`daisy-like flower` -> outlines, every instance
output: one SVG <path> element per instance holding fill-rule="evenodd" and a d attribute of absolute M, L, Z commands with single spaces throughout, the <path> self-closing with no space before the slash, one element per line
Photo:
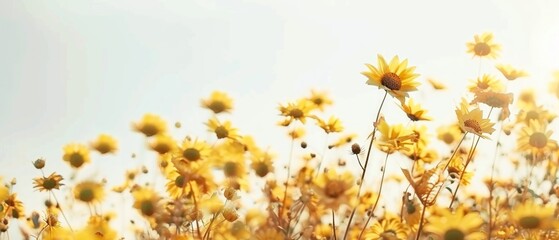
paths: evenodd
<path fill-rule="evenodd" d="M 100 183 L 93 181 L 85 181 L 76 185 L 73 190 L 74 196 L 75 199 L 81 201 L 85 203 L 100 202 L 103 200 L 104 196 L 104 192 L 103 185 Z"/>
<path fill-rule="evenodd" d="M 324 130 L 327 134 L 332 133 L 339 132 L 343 131 L 343 127 L 340 119 L 334 116 L 330 117 L 327 122 L 318 117 L 314 116 L 310 116 L 317 121 L 317 125 Z"/>
<path fill-rule="evenodd" d="M 312 185 L 314 191 L 319 197 L 319 204 L 323 205 L 325 208 L 329 208 L 334 210 L 338 209 L 340 205 L 345 204 L 350 204 L 350 200 L 355 197 L 353 196 L 356 192 L 356 185 L 353 174 L 349 172 L 345 172 L 341 175 L 336 173 L 335 169 L 330 169 L 325 172 L 320 174 L 315 180 Z"/>
<path fill-rule="evenodd" d="M 447 89 L 446 85 L 445 85 L 440 81 L 437 80 L 433 78 L 427 78 L 427 82 L 436 90 L 443 90 Z"/>
<path fill-rule="evenodd" d="M 501 93 L 490 91 L 483 91 L 475 92 L 475 97 L 472 101 L 471 104 L 483 103 L 491 107 L 496 108 L 501 108 L 502 110 L 500 117 L 500 120 L 503 120 L 509 117 L 510 115 L 509 105 L 513 102 L 513 93 Z"/>
<path fill-rule="evenodd" d="M 401 124 L 393 125 L 389 125 L 384 119 L 384 117 L 381 117 L 378 122 L 377 128 L 381 135 L 381 136 L 376 143 L 379 149 L 384 152 L 391 154 L 392 153 L 399 150 L 409 151 L 408 145 L 414 144 L 412 140 L 417 138 L 418 136 L 413 132 L 410 129 L 406 128 Z"/>
<path fill-rule="evenodd" d="M 469 91 L 474 93 L 479 91 L 483 91 L 490 90 L 497 92 L 500 92 L 504 90 L 504 86 L 501 81 L 497 79 L 493 76 L 492 75 L 484 74 L 483 76 L 479 77 L 475 80 L 472 81 L 472 85 L 469 87 Z"/>
<path fill-rule="evenodd" d="M 117 150 L 117 141 L 111 136 L 106 134 L 102 134 L 98 136 L 98 137 L 95 141 L 91 143 L 92 148 L 96 150 L 100 153 L 102 154 L 113 153 Z"/>
<path fill-rule="evenodd" d="M 430 120 L 431 120 L 431 117 L 427 116 L 427 110 L 423 109 L 420 104 L 414 102 L 414 100 L 410 98 L 404 105 L 403 101 L 400 107 L 411 121 Z"/>
<path fill-rule="evenodd" d="M 438 211 L 439 215 L 430 217 L 428 223 L 425 227 L 425 231 L 430 232 L 436 235 L 441 239 L 451 239 L 472 240 L 485 239 L 485 234 L 479 231 L 483 223 L 482 219 L 478 213 L 473 212 L 465 214 L 463 210 L 458 210 L 454 213 L 445 208 Z"/>
<path fill-rule="evenodd" d="M 521 70 L 519 70 L 510 65 L 499 64 L 495 66 L 503 75 L 507 80 L 512 81 L 518 78 L 528 76 L 528 75 L 525 71 Z"/>
<path fill-rule="evenodd" d="M 301 139 L 305 134 L 306 133 L 304 128 L 302 127 L 296 127 L 294 128 L 288 132 L 288 134 L 290 137 L 290 138 L 294 140 Z"/>
<path fill-rule="evenodd" d="M 462 132 L 458 124 L 452 124 L 450 125 L 440 126 L 437 130 L 437 138 L 442 141 L 449 145 L 450 145 L 456 142 L 461 138 Z"/>
<path fill-rule="evenodd" d="M 525 88 L 527 89 L 522 89 L 520 93 L 518 94 L 517 105 L 520 109 L 524 109 L 524 108 L 536 106 L 536 103 L 535 92 L 533 88 Z"/>
<path fill-rule="evenodd" d="M 333 104 L 333 101 L 328 97 L 326 92 L 321 92 L 313 90 L 311 90 L 311 96 L 309 97 L 308 98 L 309 101 L 313 103 L 315 107 L 321 111 L 324 111 L 325 107 Z"/>
<path fill-rule="evenodd" d="M 399 218 L 393 217 L 388 217 L 376 222 L 368 229 L 366 231 L 364 235 L 365 239 L 384 240 L 403 240 L 407 239 L 409 233 L 409 229 L 406 225 L 401 222 Z"/>
<path fill-rule="evenodd" d="M 357 135 L 352 133 L 350 134 L 346 134 L 342 136 L 339 137 L 338 140 L 328 146 L 331 148 L 334 148 L 341 147 L 352 142 L 357 136 Z"/>
<path fill-rule="evenodd" d="M 522 128 L 518 139 L 518 151 L 531 151 L 531 153 L 538 157 L 542 157 L 542 154 L 548 153 L 553 150 L 557 148 L 557 142 L 550 138 L 553 132 L 547 129 L 547 123 L 543 121 L 534 120 L 530 120 L 528 127 Z"/>
<path fill-rule="evenodd" d="M 25 216 L 23 203 L 19 200 L 16 193 L 11 193 L 3 203 L 4 204 L 0 203 L 0 208 L 2 208 L 3 212 L 4 213 L 0 213 L 1 214 L 6 214 L 7 217 L 11 217 L 16 219 L 21 218 Z"/>
<path fill-rule="evenodd" d="M 516 123 L 524 123 L 529 126 L 531 120 L 536 120 L 549 123 L 554 119 L 557 118 L 555 114 L 549 111 L 542 106 L 540 106 L 532 105 L 534 106 L 526 107 L 520 110 L 517 116 Z"/>
<path fill-rule="evenodd" d="M 50 191 L 54 189 L 59 189 L 63 184 L 59 183 L 63 180 L 63 177 L 60 175 L 53 172 L 52 174 L 47 177 L 43 177 L 35 178 L 33 179 L 34 183 L 34 188 L 36 188 L 40 191 Z"/>
<path fill-rule="evenodd" d="M 162 133 L 166 131 L 166 124 L 164 120 L 157 115 L 148 113 L 144 115 L 142 119 L 137 123 L 133 123 L 132 125 L 134 130 L 143 133 L 146 137 L 150 137 L 160 133 Z"/>
<path fill-rule="evenodd" d="M 304 124 L 306 121 L 306 117 L 309 117 L 310 112 L 313 108 L 313 104 L 306 99 L 300 99 L 299 101 L 293 102 L 288 103 L 286 106 L 282 105 L 279 106 L 278 109 L 280 111 L 280 115 L 286 117 L 283 121 L 278 124 L 284 126 L 289 126 L 293 121 L 297 120 Z"/>
<path fill-rule="evenodd" d="M 236 139 L 239 137 L 237 133 L 237 129 L 236 129 L 232 127 L 232 123 L 230 121 L 226 121 L 222 123 L 216 118 L 214 117 L 210 119 L 209 119 L 206 125 L 208 127 L 208 131 L 215 133 L 216 137 L 219 139 L 228 138 L 232 139 Z"/>
<path fill-rule="evenodd" d="M 64 150 L 63 160 L 67 162 L 71 165 L 71 167 L 78 169 L 83 166 L 83 164 L 90 162 L 89 150 L 88 149 L 85 145 L 81 144 L 69 144 L 65 146 L 64 145 L 63 152 Z"/>
<path fill-rule="evenodd" d="M 169 152 L 175 151 L 177 147 L 176 144 L 175 140 L 170 136 L 166 134 L 157 134 L 149 143 L 149 147 L 153 150 L 157 152 L 161 155 L 165 154 Z"/>
<path fill-rule="evenodd" d="M 420 83 L 414 80 L 420 75 L 414 73 L 415 67 L 408 67 L 408 59 L 403 60 L 401 63 L 397 55 L 393 57 L 389 64 L 385 61 L 384 57 L 379 54 L 378 57 L 378 68 L 366 63 L 366 65 L 370 71 L 361 73 L 368 78 L 367 84 L 376 86 L 385 90 L 392 96 L 403 102 L 405 98 L 409 96 L 408 92 L 412 91 L 416 91 Z"/>
<path fill-rule="evenodd" d="M 462 99 L 462 104 L 461 102 L 460 107 L 455 110 L 460 127 L 463 131 L 472 133 L 479 136 L 483 138 L 489 138 L 484 134 L 489 134 L 493 133 L 495 129 L 493 128 L 494 124 L 488 119 L 483 118 L 483 112 L 477 107 L 471 110 L 469 105 L 465 99 Z"/>
<path fill-rule="evenodd" d="M 158 195 L 153 189 L 146 187 L 141 187 L 143 188 L 135 189 L 132 193 L 134 200 L 133 207 L 136 209 L 144 216 L 150 217 L 154 215 L 158 210 L 162 209 L 158 205 L 161 198 Z"/>
<path fill-rule="evenodd" d="M 88 223 L 84 228 L 80 230 L 75 233 L 75 239 L 91 239 L 102 240 L 117 239 L 117 232 L 110 227 L 109 221 L 109 217 L 96 215 L 90 217 Z"/>
<path fill-rule="evenodd" d="M 464 160 L 461 156 L 455 156 L 454 158 L 449 161 L 451 161 L 447 169 L 447 170 L 452 181 L 460 179 L 460 176 L 465 169 L 464 170 L 465 165 Z M 468 171 L 464 172 L 460 185 L 467 186 L 470 182 L 473 176 L 473 172 L 466 172 Z"/>
<path fill-rule="evenodd" d="M 544 230 L 548 229 L 552 229 L 557 223 L 555 216 L 555 207 L 536 203 L 530 200 L 517 205 L 510 214 L 510 219 L 520 228 L 528 230 L 542 229 Z"/>
<path fill-rule="evenodd" d="M 231 111 L 233 107 L 233 100 L 226 93 L 219 91 L 214 91 L 208 99 L 205 99 L 201 100 L 201 106 L 212 111 L 216 114 L 222 113 L 223 112 L 227 113 Z"/>
<path fill-rule="evenodd" d="M 498 57 L 498 53 L 501 49 L 500 45 L 493 42 L 493 33 L 484 33 L 480 35 L 474 35 L 474 42 L 468 42 L 466 45 L 468 49 L 467 52 L 473 54 L 474 57 L 481 57 L 479 58 L 485 57 L 489 58 L 494 59 Z"/>
<path fill-rule="evenodd" d="M 262 152 L 260 153 L 255 153 L 251 154 L 251 168 L 253 169 L 257 176 L 261 177 L 265 177 L 268 173 L 274 172 L 273 161 L 272 163 L 273 155 L 270 153 L 266 152 Z"/>
<path fill-rule="evenodd" d="M 182 144 L 178 149 L 178 154 L 179 158 L 184 159 L 188 161 L 196 161 L 203 160 L 207 158 L 210 152 L 210 147 L 205 141 L 201 140 L 190 140 L 189 138 L 185 138 L 185 139 Z"/>

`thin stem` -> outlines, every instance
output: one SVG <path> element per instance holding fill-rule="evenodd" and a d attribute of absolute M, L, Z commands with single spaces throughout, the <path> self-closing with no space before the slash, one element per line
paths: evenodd
<path fill-rule="evenodd" d="M 198 207 L 196 198 L 195 193 L 192 186 L 191 182 L 189 182 L 190 190 L 192 194 L 192 197 L 196 213 L 198 211 Z M 202 239 L 202 237 L 199 224 L 198 219 L 195 219 L 196 226 L 197 230 L 198 238 L 201 239 Z"/>
<path fill-rule="evenodd" d="M 362 171 L 364 171 L 364 168 L 361 162 L 358 154 L 355 154 L 356 157 L 360 167 L 361 167 Z"/>
<path fill-rule="evenodd" d="M 374 212 L 379 202 L 381 195 L 382 192 L 384 179 L 387 166 L 387 161 L 389 154 L 390 153 L 386 153 L 386 156 L 384 161 L 383 172 L 381 177 L 381 181 L 378 194 L 372 209 L 371 210 L 370 214 L 358 238 L 359 239 L 361 239 L 362 235 L 363 235 L 364 231 L 367 227 L 367 225 L 370 220 L 374 215 Z"/>
<path fill-rule="evenodd" d="M 469 153 L 465 164 L 463 170 L 462 170 L 458 181 L 457 186 L 454 192 L 453 193 L 451 201 L 448 208 L 451 209 L 454 202 L 456 198 L 457 193 L 461 184 L 463 177 L 469 164 L 473 158 L 473 155 L 481 137 L 478 136 L 478 137 L 473 148 L 471 148 Z"/>
<path fill-rule="evenodd" d="M 333 225 L 332 227 L 334 240 L 337 240 L 336 232 L 335 219 L 335 214 L 333 209 L 331 210 L 332 212 L 332 225 Z"/>
<path fill-rule="evenodd" d="M 420 238 L 421 232 L 423 227 L 424 221 L 424 217 L 427 207 L 428 206 L 423 205 L 422 213 L 421 214 L 420 221 L 417 233 L 416 240 L 419 240 Z"/>
<path fill-rule="evenodd" d="M 61 205 L 60 205 L 58 200 L 56 196 L 53 191 L 49 191 L 52 195 L 56 202 L 56 206 L 58 206 L 58 209 L 59 207 L 61 213 L 69 228 L 73 233 L 74 231 L 69 222 L 63 210 L 62 209 Z"/>
<path fill-rule="evenodd" d="M 455 155 L 459 148 L 465 138 L 467 134 L 467 131 L 463 136 L 458 144 L 452 153 L 452 154 L 449 159 L 449 160 L 446 164 L 442 171 L 444 172 L 448 167 L 450 163 L 450 162 Z"/>
<path fill-rule="evenodd" d="M 328 147 L 328 134 L 329 136 L 328 132 L 325 137 L 325 141 L 322 153 L 321 158 L 317 167 L 315 175 L 315 178 L 318 177 L 319 174 L 322 166 L 323 161 L 324 163 L 324 159 L 326 152 L 326 151 Z"/>
<path fill-rule="evenodd" d="M 286 204 L 287 194 L 289 184 L 291 167 L 294 144 L 294 138 L 292 138 L 291 146 L 290 147 L 289 160 L 287 168 L 287 178 L 285 184 L 284 196 L 283 197 L 282 204 L 278 210 L 278 216 L 280 220 L 282 219 L 282 215 Z M 280 223 L 281 225 L 281 220 Z"/>
<path fill-rule="evenodd" d="M 364 183 L 363 181 L 365 176 L 369 161 L 372 148 L 373 142 L 375 138 L 376 132 L 381 111 L 385 101 L 388 94 L 388 90 L 387 92 L 386 90 L 382 100 L 376 115 L 373 131 L 371 135 L 371 138 L 367 152 L 365 163 L 363 167 L 363 171 L 360 180 L 358 190 L 356 195 L 356 199 L 359 200 L 360 194 L 361 189 Z M 343 240 L 345 240 L 349 231 L 350 226 L 356 210 L 357 205 L 353 210 L 348 221 L 346 229 L 344 235 Z"/>
<path fill-rule="evenodd" d="M 493 214 L 492 207 L 493 191 L 494 185 L 493 187 L 494 175 L 494 171 L 496 163 L 497 156 L 499 152 L 501 134 L 503 130 L 503 122 L 501 122 L 500 130 L 498 134 L 495 147 L 495 151 L 492 164 L 490 177 L 489 188 L 489 201 L 488 203 L 489 207 L 488 211 L 489 209 L 488 235 L 488 239 L 490 239 L 492 231 L 492 227 L 493 222 L 492 221 Z"/>

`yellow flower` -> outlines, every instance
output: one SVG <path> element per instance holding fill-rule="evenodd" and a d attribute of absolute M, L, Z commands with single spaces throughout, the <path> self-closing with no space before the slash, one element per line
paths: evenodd
<path fill-rule="evenodd" d="M 391 240 L 404 240 L 408 238 L 409 230 L 407 226 L 401 222 L 399 218 L 393 217 L 388 217 L 376 222 L 368 229 L 366 231 L 364 235 L 365 239 Z"/>
<path fill-rule="evenodd" d="M 63 160 L 67 162 L 74 168 L 79 168 L 83 166 L 83 164 L 90 162 L 89 150 L 88 149 L 85 145 L 81 144 L 69 144 L 65 146 L 64 145 L 63 151 L 64 150 Z"/>
<path fill-rule="evenodd" d="M 2 178 L 0 175 L 0 203 L 4 201 L 9 198 L 10 192 L 8 188 L 4 183 Z M 1 209 L 0 211 L 1 213 Z"/>
<path fill-rule="evenodd" d="M 288 132 L 288 135 L 294 140 L 302 138 L 305 134 L 305 129 L 301 127 L 296 127 L 294 128 Z"/>
<path fill-rule="evenodd" d="M 463 131 L 472 133 L 479 136 L 483 138 L 487 138 L 489 137 L 483 134 L 489 134 L 493 133 L 495 129 L 493 128 L 494 124 L 488 119 L 483 118 L 483 112 L 477 107 L 472 110 L 469 109 L 469 105 L 464 98 L 460 106 L 460 107 L 455 110 L 460 127 Z"/>
<path fill-rule="evenodd" d="M 485 234 L 479 231 L 483 223 L 482 219 L 478 213 L 473 212 L 465 214 L 463 210 L 458 210 L 454 213 L 445 208 L 437 211 L 440 215 L 436 216 L 431 216 L 425 228 L 425 231 L 433 233 L 442 239 L 457 239 L 472 240 L 485 239 Z"/>
<path fill-rule="evenodd" d="M 536 106 L 536 103 L 535 92 L 533 88 L 525 88 L 527 89 L 522 89 L 519 95 L 518 94 L 518 99 L 517 104 L 520 109 L 524 109 L 524 108 Z"/>
<path fill-rule="evenodd" d="M 466 44 L 468 49 L 467 52 L 473 54 L 474 58 L 475 56 L 482 57 L 486 57 L 494 59 L 498 56 L 498 51 L 500 51 L 501 47 L 499 44 L 493 43 L 493 33 L 484 33 L 480 35 L 474 35 L 474 42 L 469 42 Z"/>
<path fill-rule="evenodd" d="M 104 216 L 95 215 L 90 217 L 87 224 L 84 228 L 80 230 L 75 233 L 75 239 L 87 239 L 104 240 L 117 239 L 117 232 L 109 226 L 108 218 Z"/>
<path fill-rule="evenodd" d="M 255 240 L 285 240 L 286 236 L 279 230 L 274 227 L 268 227 L 264 226 L 256 231 L 254 236 L 253 236 Z"/>
<path fill-rule="evenodd" d="M 170 136 L 166 134 L 158 134 L 150 141 L 149 146 L 151 149 L 157 152 L 161 155 L 165 154 L 169 152 L 175 151 L 177 147 L 176 144 L 175 140 Z"/>
<path fill-rule="evenodd" d="M 286 117 L 283 121 L 279 123 L 282 126 L 288 126 L 295 120 L 297 120 L 304 124 L 306 122 L 306 118 L 309 114 L 313 107 L 312 103 L 305 99 L 301 99 L 293 103 L 294 102 L 289 103 L 285 106 L 281 105 L 278 108 L 280 112 L 280 115 Z"/>
<path fill-rule="evenodd" d="M 411 121 L 430 120 L 431 120 L 431 117 L 427 116 L 427 110 L 423 109 L 420 104 L 415 103 L 411 97 L 406 104 L 402 102 L 400 107 Z"/>
<path fill-rule="evenodd" d="M 232 127 L 232 123 L 230 121 L 226 121 L 222 123 L 216 118 L 214 117 L 210 119 L 209 119 L 205 126 L 207 126 L 209 131 L 215 133 L 216 137 L 219 139 L 228 138 L 232 139 L 236 139 L 239 137 L 237 133 L 237 129 L 236 129 Z"/>
<path fill-rule="evenodd" d="M 504 90 L 504 86 L 501 81 L 497 79 L 493 76 L 492 75 L 484 74 L 483 76 L 479 77 L 475 80 L 471 81 L 474 83 L 469 87 L 469 91 L 474 93 L 478 91 L 482 91 L 491 90 L 497 92 L 501 92 Z"/>
<path fill-rule="evenodd" d="M 396 151 L 400 150 L 409 151 L 408 145 L 412 145 L 413 144 L 412 140 L 417 138 L 418 136 L 409 129 L 400 124 L 389 126 L 382 116 L 379 120 L 377 129 L 381 134 L 381 136 L 376 143 L 380 150 L 390 154 Z"/>
<path fill-rule="evenodd" d="M 451 161 L 447 169 L 447 170 L 452 181 L 457 180 L 461 177 L 460 176 L 465 169 L 464 170 L 465 165 L 464 160 L 461 156 L 455 156 L 449 161 Z M 469 185 L 470 182 L 473 176 L 473 172 L 469 172 L 465 171 L 461 181 L 461 185 L 465 186 Z"/>
<path fill-rule="evenodd" d="M 311 117 L 317 121 L 317 125 L 324 130 L 327 134 L 331 133 L 340 132 L 344 129 L 340 120 L 339 119 L 339 118 L 332 116 L 329 118 L 328 122 L 326 122 L 318 117 L 314 116 Z"/>
<path fill-rule="evenodd" d="M 341 204 L 349 204 L 351 199 L 353 199 L 356 192 L 354 177 L 350 172 L 345 172 L 339 176 L 334 169 L 330 169 L 325 172 L 320 174 L 314 181 L 312 186 L 315 192 L 319 197 L 319 203 L 326 208 L 337 210 Z"/>
<path fill-rule="evenodd" d="M 530 122 L 530 121 L 535 120 L 549 123 L 554 119 L 556 118 L 556 114 L 552 113 L 546 109 L 542 106 L 538 106 L 534 105 L 532 106 L 526 107 L 520 110 L 517 116 L 516 124 L 517 123 L 522 123 L 522 122 L 529 126 Z"/>
<path fill-rule="evenodd" d="M 106 134 L 102 134 L 98 136 L 97 140 L 91 143 L 91 146 L 100 153 L 102 154 L 111 153 L 115 152 L 117 149 L 117 141 L 111 136 Z"/>
<path fill-rule="evenodd" d="M 510 81 L 514 80 L 521 77 L 525 77 L 529 75 L 525 72 L 526 71 L 516 69 L 510 65 L 499 64 L 495 66 L 503 75 L 504 77 Z"/>
<path fill-rule="evenodd" d="M 53 172 L 52 174 L 47 177 L 43 177 L 35 178 L 34 181 L 34 188 L 38 188 L 40 192 L 41 191 L 49 191 L 55 189 L 59 189 L 63 184 L 60 183 L 63 179 L 64 178 L 60 175 Z"/>
<path fill-rule="evenodd" d="M 137 123 L 133 123 L 133 129 L 136 131 L 143 133 L 146 137 L 150 137 L 160 133 L 162 133 L 166 131 L 166 125 L 165 121 L 158 116 L 150 113 L 144 115 L 142 119 Z"/>
<path fill-rule="evenodd" d="M 183 142 L 181 147 L 179 147 L 178 152 L 179 157 L 188 161 L 198 161 L 203 160 L 207 158 L 210 152 L 210 147 L 205 141 L 201 140 L 195 140 L 193 141 L 188 138 L 186 138 Z"/>
<path fill-rule="evenodd" d="M 436 90 L 443 90 L 447 89 L 446 85 L 445 85 L 441 82 L 436 80 L 436 79 L 431 78 L 427 78 L 427 82 Z"/>
<path fill-rule="evenodd" d="M 24 217 L 25 215 L 23 203 L 17 198 L 17 194 L 15 193 L 11 193 L 3 203 L 6 206 L 3 206 L 0 202 L 0 211 L 3 210 L 4 214 L 9 217 L 15 218 L 16 219 Z M 0 212 L 1 216 L 3 213 Z"/>
<path fill-rule="evenodd" d="M 514 209 L 510 214 L 510 218 L 515 224 L 517 226 L 523 229 L 530 230 L 541 229 L 545 230 L 552 229 L 556 226 L 557 222 L 555 218 L 555 207 L 537 204 L 530 200 L 529 200 L 518 205 Z"/>
<path fill-rule="evenodd" d="M 308 98 L 309 101 L 313 103 L 315 107 L 321 111 L 324 111 L 324 108 L 328 105 L 332 105 L 333 103 L 333 101 L 327 96 L 326 92 L 320 92 L 313 90 L 311 90 L 311 96 L 309 97 Z"/>
<path fill-rule="evenodd" d="M 216 114 L 218 114 L 224 112 L 229 112 L 232 110 L 233 106 L 233 101 L 226 93 L 218 91 L 214 91 L 208 99 L 205 99 L 201 100 L 201 103 L 202 107 L 206 108 L 212 111 Z"/>
<path fill-rule="evenodd" d="M 548 153 L 552 150 L 557 149 L 557 142 L 549 137 L 554 133 L 550 130 L 547 130 L 547 123 L 543 121 L 534 120 L 530 120 L 528 127 L 522 128 L 518 139 L 518 151 L 529 151 L 537 157 L 542 157 L 541 153 L 542 154 Z"/>
<path fill-rule="evenodd" d="M 420 75 L 414 73 L 415 67 L 408 67 L 408 59 L 403 60 L 401 63 L 397 55 L 393 57 L 388 65 L 383 56 L 378 55 L 378 69 L 370 64 L 366 64 L 370 72 L 362 72 L 368 79 L 367 84 L 376 86 L 385 90 L 392 96 L 397 98 L 402 102 L 405 98 L 409 96 L 408 92 L 417 90 L 418 82 L 413 80 Z"/>
<path fill-rule="evenodd" d="M 417 197 L 413 196 L 412 197 L 410 193 L 405 193 L 404 201 L 403 218 L 408 226 L 412 227 L 416 227 L 414 226 L 419 223 L 421 216 L 422 207 Z"/>
<path fill-rule="evenodd" d="M 440 126 L 437 130 L 437 138 L 442 141 L 449 145 L 450 145 L 456 142 L 461 138 L 462 132 L 458 124 L 452 124 L 450 125 Z"/>
<path fill-rule="evenodd" d="M 558 98 L 559 98 L 559 71 L 555 71 L 553 74 L 554 78 L 549 84 L 549 89 L 548 87 L 549 92 Z"/>
<path fill-rule="evenodd" d="M 191 194 L 190 183 L 197 196 L 201 193 L 208 193 L 216 187 L 208 165 L 198 162 L 188 162 L 186 165 L 182 162 L 176 162 L 175 160 L 174 165 L 177 170 L 169 172 L 166 176 L 168 180 L 166 187 L 167 191 L 172 198 L 177 198 L 181 196 Z"/>
<path fill-rule="evenodd" d="M 341 147 L 352 142 L 357 136 L 358 135 L 351 133 L 353 134 L 347 134 L 342 136 L 338 138 L 338 140 L 332 144 L 331 144 L 328 146 L 332 148 Z"/>
<path fill-rule="evenodd" d="M 158 195 L 153 189 L 146 187 L 141 187 L 143 188 L 135 189 L 132 193 L 134 200 L 133 207 L 137 209 L 142 215 L 149 217 L 153 216 L 157 211 L 161 209 L 158 205 L 161 198 Z"/>
<path fill-rule="evenodd" d="M 74 196 L 75 199 L 86 203 L 99 202 L 103 201 L 104 195 L 103 185 L 100 183 L 92 181 L 85 181 L 76 185 L 73 190 Z"/>
<path fill-rule="evenodd" d="M 475 97 L 472 101 L 471 104 L 483 103 L 491 107 L 496 108 L 502 108 L 501 117 L 500 115 L 500 120 L 503 120 L 509 117 L 510 115 L 509 105 L 513 102 L 513 93 L 498 93 L 490 90 L 488 91 L 483 91 L 475 92 Z"/>
<path fill-rule="evenodd" d="M 273 161 L 272 163 L 273 155 L 267 152 L 263 152 L 261 153 L 253 153 L 251 156 L 251 168 L 253 169 L 257 176 L 261 177 L 265 177 L 268 173 L 270 173 L 274 172 Z"/>

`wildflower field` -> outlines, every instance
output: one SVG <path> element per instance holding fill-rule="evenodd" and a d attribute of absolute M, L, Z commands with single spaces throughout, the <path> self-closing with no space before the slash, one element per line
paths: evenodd
<path fill-rule="evenodd" d="M 349 77 L 374 98 L 374 102 L 356 102 L 341 114 L 336 113 L 337 90 L 314 86 L 303 90 L 305 94 L 295 98 L 270 100 L 278 104 L 266 106 L 274 111 L 269 131 L 251 134 L 250 126 L 261 119 L 244 116 L 248 124 L 240 124 L 234 121 L 238 108 L 248 113 L 261 111 L 239 105 L 226 88 L 203 92 L 204 97 L 190 103 L 188 115 L 205 118 L 200 124 L 186 124 L 176 118 L 166 118 L 156 111 L 147 111 L 138 117 L 130 116 L 129 126 L 119 126 L 132 134 L 134 139 L 123 140 L 102 129 L 88 141 L 71 141 L 58 147 L 58 157 L 37 157 L 18 161 L 27 171 L 15 177 L 7 166 L 0 168 L 0 239 L 185 239 L 202 240 L 253 239 L 257 240 L 420 239 L 460 240 L 493 239 L 559 239 L 559 146 L 557 142 L 557 118 L 559 103 L 559 70 L 549 69 L 537 74 L 547 79 L 534 80 L 532 72 L 523 66 L 511 65 L 505 57 L 523 49 L 511 49 L 500 42 L 501 37 L 492 31 L 471 32 L 451 54 L 466 58 L 472 64 L 453 68 L 464 68 L 468 75 L 449 80 L 436 78 L 437 72 L 422 72 L 422 62 L 427 60 L 409 58 L 402 53 L 384 54 L 382 49 L 376 52 Z M 367 126 L 346 126 L 353 118 L 367 119 Z M 439 102 L 430 109 L 424 102 L 436 97 Z M 437 107 L 451 109 L 440 117 L 435 112 Z M 455 81 L 463 82 L 468 87 L 455 89 Z M 273 138 L 273 143 L 263 142 L 257 136 Z M 120 167 L 125 163 L 127 170 L 115 172 Z M 17 188 L 26 184 L 32 189 Z"/>

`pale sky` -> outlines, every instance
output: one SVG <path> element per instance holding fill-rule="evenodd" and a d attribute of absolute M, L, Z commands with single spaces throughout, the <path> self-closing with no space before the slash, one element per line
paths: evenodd
<path fill-rule="evenodd" d="M 109 133 L 119 139 L 120 151 L 116 156 L 104 157 L 91 153 L 95 166 L 104 175 L 116 175 L 119 180 L 124 169 L 141 164 L 141 160 L 129 160 L 129 154 L 146 152 L 142 136 L 131 131 L 130 124 L 149 111 L 167 119 L 169 126 L 180 120 L 184 126 L 173 135 L 196 134 L 207 138 L 204 124 L 210 113 L 199 108 L 199 100 L 208 96 L 214 89 L 228 92 L 235 99 L 235 111 L 228 118 L 244 133 L 253 135 L 262 146 L 269 146 L 282 158 L 289 144 L 282 129 L 274 125 L 279 119 L 276 104 L 307 95 L 311 89 L 327 90 L 336 102 L 330 113 L 340 117 L 349 131 L 358 133 L 364 140 L 383 93 L 374 87 L 365 85 L 366 78 L 359 73 L 366 70 L 365 63 L 376 65 L 376 54 L 382 54 L 387 58 L 397 55 L 408 60 L 421 76 L 422 88 L 429 89 L 424 78 L 433 77 L 451 86 L 450 91 L 439 94 L 427 90 L 412 94 L 440 123 L 449 123 L 455 119 L 454 109 L 470 80 L 477 76 L 479 62 L 466 53 L 465 43 L 473 40 L 473 36 L 488 31 L 494 33 L 496 42 L 502 45 L 503 50 L 498 61 L 483 61 L 482 72 L 498 74 L 493 67 L 495 63 L 509 63 L 531 73 L 529 80 L 518 80 L 517 86 L 533 86 L 539 91 L 545 91 L 553 69 L 559 69 L 559 1 L 484 0 L 464 1 L 115 1 L 37 1 L 1 0 L 0 5 L 0 174 L 6 181 L 16 176 L 18 180 L 15 190 L 32 204 L 43 202 L 42 193 L 31 192 L 31 178 L 41 175 L 30 165 L 38 156 L 47 159 L 46 172 L 69 173 L 69 168 L 62 160 L 62 147 L 69 142 L 88 143 L 100 133 Z M 394 100 L 390 99 L 386 111 L 392 111 L 388 118 L 402 119 Z"/>

